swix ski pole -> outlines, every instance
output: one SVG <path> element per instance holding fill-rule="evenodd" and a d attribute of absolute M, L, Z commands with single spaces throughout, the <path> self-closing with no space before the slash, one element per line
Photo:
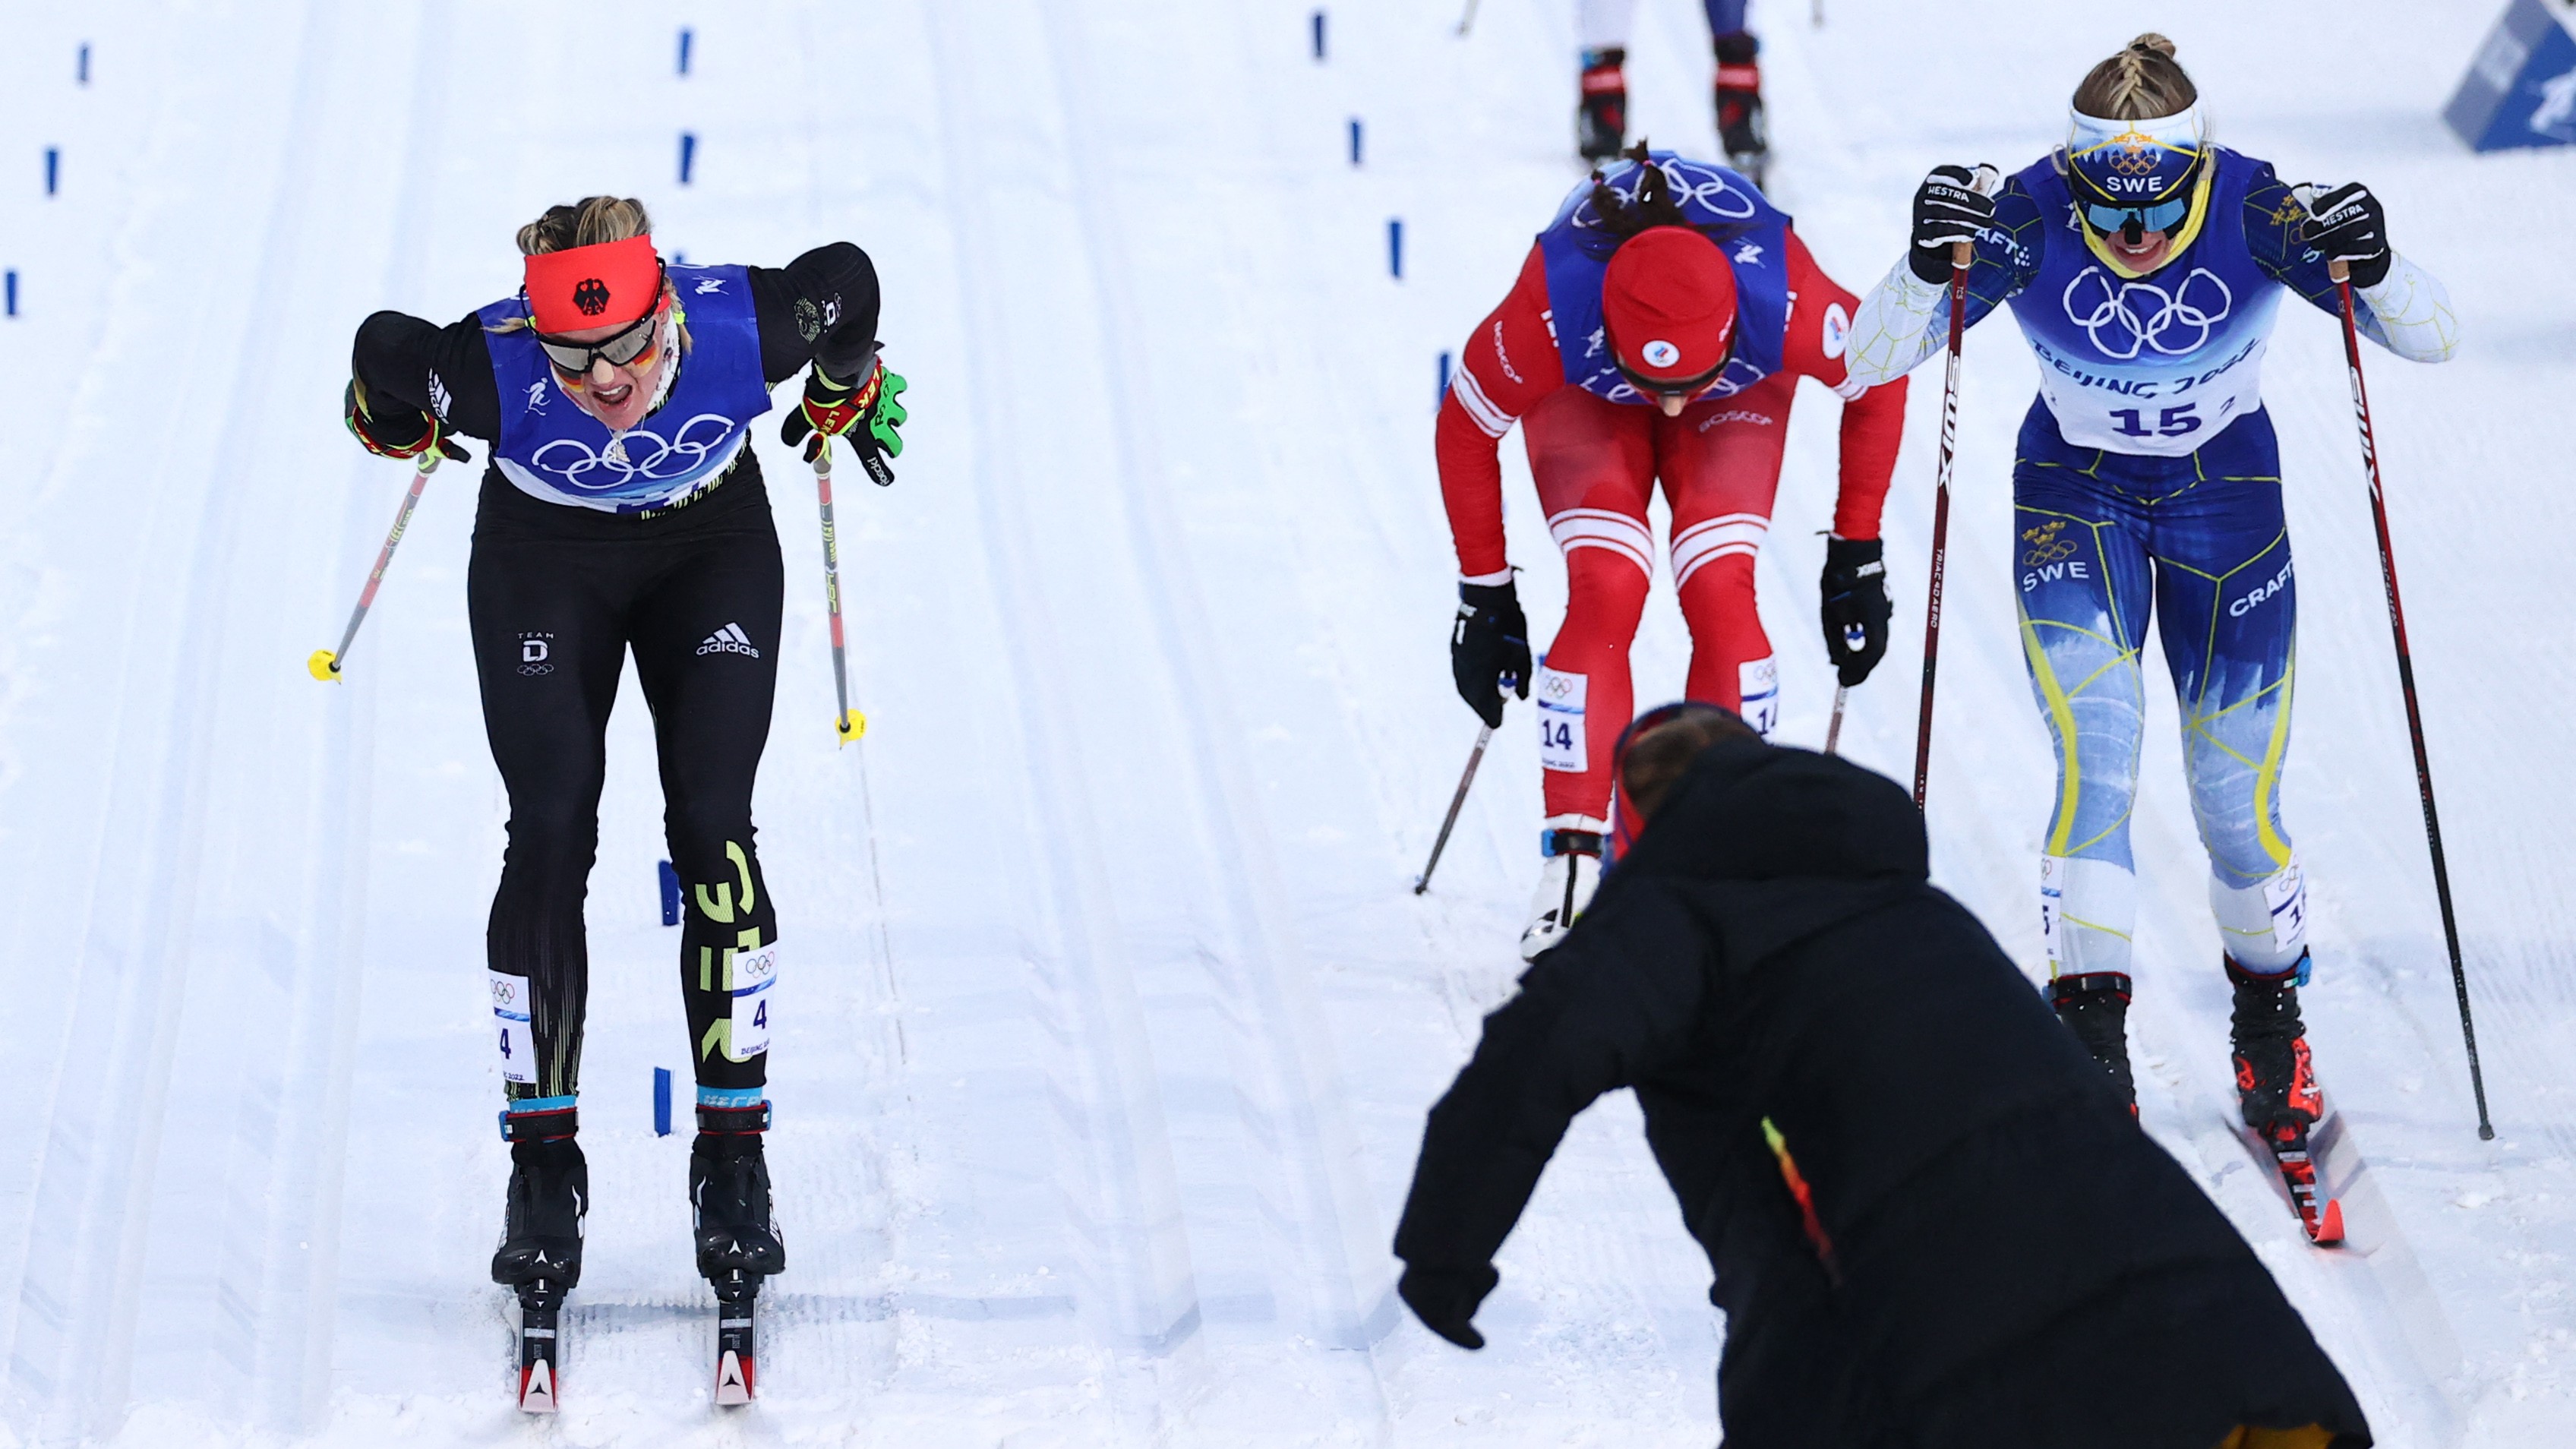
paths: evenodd
<path fill-rule="evenodd" d="M 851 707 L 849 700 L 844 626 L 837 572 L 837 542 L 831 486 L 832 468 L 831 440 L 825 437 L 812 462 L 818 490 L 830 629 L 830 639 L 837 701 L 836 732 L 842 746 L 865 735 L 866 719 L 863 712 Z"/>
<path fill-rule="evenodd" d="M 1839 733 L 1843 722 L 1849 687 L 1837 685 L 1829 727 L 1824 746 L 1824 754 L 1836 755 Z"/>
<path fill-rule="evenodd" d="M 1969 276 L 1974 257 L 1974 242 L 1959 242 L 1952 245 L 1952 272 L 1949 287 L 1949 325 L 1932 550 L 1929 573 L 1924 657 L 1914 795 L 1919 810 L 1926 800 L 1934 707 L 1937 660 L 1946 564 L 1946 536 L 1954 462 L 1960 367 Z M 1976 190 L 1991 194 L 1990 187 L 2000 176 L 1992 167 L 1979 165 L 1971 184 Z"/>
<path fill-rule="evenodd" d="M 1493 733 L 1493 726 L 1480 726 L 1476 740 L 1423 872 L 1418 876 L 1412 892 L 1418 896 L 1424 893 L 1461 811 Z"/>
<path fill-rule="evenodd" d="M 1467 0 L 1464 12 L 1455 33 L 1462 37 L 1469 34 L 1478 9 L 1478 0 Z"/>
<path fill-rule="evenodd" d="M 442 457 L 434 447 L 417 455 L 415 474 L 347 624 L 337 649 L 316 650 L 308 659 L 308 672 L 319 681 L 334 682 L 340 678 L 345 658 L 375 598 L 386 571 L 424 489 L 429 475 L 437 469 Z"/>
<path fill-rule="evenodd" d="M 2436 891 L 2463 1033 L 2481 1140 L 2493 1139 L 2451 890 L 2394 561 L 2392 542 L 2363 376 L 2353 293 L 2346 262 L 2329 262 L 2329 274 L 2338 287 L 2345 354 L 2384 583 Z M 2303 187 L 2299 198 L 2304 205 L 2310 199 Z"/>

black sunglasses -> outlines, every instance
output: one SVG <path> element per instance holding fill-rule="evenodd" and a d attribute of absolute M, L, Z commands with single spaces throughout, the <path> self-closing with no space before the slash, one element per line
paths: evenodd
<path fill-rule="evenodd" d="M 1690 378 L 1668 381 L 1651 379 L 1632 369 L 1614 348 L 1610 349 L 1614 366 L 1629 384 L 1642 393 L 1652 396 L 1691 396 L 1716 380 L 1732 362 L 1737 338 L 1730 335 L 1725 355 L 1714 366 Z"/>
<path fill-rule="evenodd" d="M 589 371 L 597 360 L 604 360 L 613 365 L 625 365 L 646 352 L 656 339 L 655 325 L 660 321 L 661 307 L 658 300 L 653 310 L 615 335 L 596 343 L 582 344 L 558 340 L 539 334 L 537 341 L 555 368 L 569 375 L 579 375 Z"/>

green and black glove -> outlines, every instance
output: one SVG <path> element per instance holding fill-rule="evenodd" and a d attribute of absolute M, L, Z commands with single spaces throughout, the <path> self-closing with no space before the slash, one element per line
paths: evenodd
<path fill-rule="evenodd" d="M 848 439 L 872 480 L 881 487 L 895 481 L 888 458 L 900 456 L 904 443 L 898 430 L 909 416 L 898 397 L 909 386 L 905 379 L 886 368 L 880 359 L 872 358 L 864 381 L 847 386 L 831 382 L 818 365 L 810 366 L 801 405 L 785 419 L 781 432 L 782 441 L 792 446 L 804 442 L 803 457 L 811 464 L 831 437 Z"/>

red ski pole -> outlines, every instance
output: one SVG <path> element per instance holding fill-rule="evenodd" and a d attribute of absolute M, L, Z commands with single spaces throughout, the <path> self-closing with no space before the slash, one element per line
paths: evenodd
<path fill-rule="evenodd" d="M 1923 675 L 1914 794 L 1919 810 L 1926 800 L 1934 707 L 1937 658 L 1946 562 L 1946 537 L 1954 459 L 1959 375 L 1964 336 L 1968 278 L 1974 255 L 1974 242 L 1959 242 L 1952 245 L 1952 271 L 1949 289 L 1950 313 L 1932 551 L 1929 572 Z M 1991 166 L 1979 166 L 1970 185 L 1985 193 L 2000 175 Z"/>
<path fill-rule="evenodd" d="M 2399 677 L 2405 705 L 2433 873 L 2478 1116 L 2478 1136 L 2491 1141 L 2495 1135 L 2488 1112 L 2459 937 L 2401 601 L 2390 532 L 2363 375 L 2354 301 L 2346 263 L 2332 260 L 2328 272 L 2337 285 L 2347 365 L 2394 642 Z"/>

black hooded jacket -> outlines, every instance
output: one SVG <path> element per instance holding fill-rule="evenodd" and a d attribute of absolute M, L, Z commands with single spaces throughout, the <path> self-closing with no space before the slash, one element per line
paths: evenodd
<path fill-rule="evenodd" d="M 1702 752 L 1564 942 L 1532 966 L 1431 1118 L 1395 1246 L 1415 1281 L 1453 1285 L 1459 1332 L 1568 1121 L 1607 1090 L 1635 1089 L 1652 1150 L 1716 1273 L 1711 1299 L 1728 1314 L 1718 1398 L 1728 1449 L 1988 1449 L 2214 1449 L 2238 1426 L 2332 1430 L 2337 1449 L 2371 1442 L 2354 1396 L 2247 1245 L 2177 1164 L 2138 1129 L 2103 1075 L 1970 912 L 1929 884 L 1922 816 L 1893 782 L 1837 759 L 1736 739 Z M 1811 1192 L 1810 1227 L 1762 1128 L 1768 1118 Z"/>

